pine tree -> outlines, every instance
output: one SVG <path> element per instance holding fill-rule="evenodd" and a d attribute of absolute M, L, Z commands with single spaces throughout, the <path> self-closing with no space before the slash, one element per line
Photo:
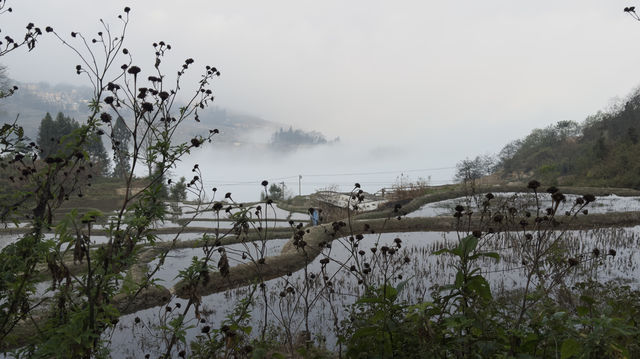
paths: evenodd
<path fill-rule="evenodd" d="M 73 133 L 72 132 L 80 127 L 79 123 L 73 119 L 64 115 L 62 112 L 59 112 L 56 117 L 55 122 L 55 126 L 54 130 L 56 135 L 59 141 L 63 136 Z"/>
<path fill-rule="evenodd" d="M 6 66 L 0 65 L 0 99 L 6 97 L 10 94 L 9 80 L 8 79 Z"/>
<path fill-rule="evenodd" d="M 48 112 L 42 120 L 39 128 L 37 141 L 39 146 L 42 151 L 41 156 L 43 158 L 53 155 L 66 148 L 65 140 L 65 136 L 71 135 L 74 131 L 80 128 L 80 124 L 72 118 L 64 116 L 61 112 L 57 114 L 55 121 Z M 109 162 L 108 156 L 102 141 L 101 135 L 94 133 L 88 140 L 84 148 L 87 152 L 91 161 L 95 163 L 100 170 L 100 174 L 108 174 Z"/>
<path fill-rule="evenodd" d="M 45 116 L 42 120 L 38 132 L 37 143 L 42 152 L 41 153 L 43 158 L 49 156 L 53 151 L 55 147 L 55 124 L 50 114 L 47 112 Z"/>
<path fill-rule="evenodd" d="M 122 117 L 118 117 L 114 126 L 112 136 L 113 140 L 114 162 L 114 166 L 113 177 L 124 179 L 127 177 L 131 169 L 128 150 L 129 150 L 129 144 L 131 140 L 131 133 Z"/>
<path fill-rule="evenodd" d="M 109 173 L 110 162 L 102 140 L 102 136 L 98 133 L 93 133 L 89 138 L 87 142 L 87 147 L 86 149 L 92 162 L 94 162 L 100 170 L 100 175 L 107 176 Z"/>
<path fill-rule="evenodd" d="M 186 179 L 185 177 L 181 177 L 179 181 L 173 185 L 170 189 L 170 193 L 169 197 L 172 201 L 181 202 L 186 200 L 187 196 L 187 188 Z"/>

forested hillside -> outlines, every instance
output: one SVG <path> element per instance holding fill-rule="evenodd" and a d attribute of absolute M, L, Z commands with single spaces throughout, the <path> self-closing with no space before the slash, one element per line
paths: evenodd
<path fill-rule="evenodd" d="M 568 185 L 587 185 L 640 188 L 640 145 L 640 91 L 636 91 L 621 105 L 607 112 L 601 112 L 588 118 L 581 123 L 570 121 L 562 121 L 546 128 L 533 130 L 527 137 L 507 144 L 498 155 L 497 171 L 506 179 L 515 180 L 525 180 L 534 177 L 548 183 Z"/>

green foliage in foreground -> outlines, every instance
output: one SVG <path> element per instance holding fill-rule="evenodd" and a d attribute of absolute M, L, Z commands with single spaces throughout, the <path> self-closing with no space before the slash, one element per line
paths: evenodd
<path fill-rule="evenodd" d="M 434 301 L 409 306 L 393 302 L 379 290 L 377 296 L 360 300 L 357 305 L 367 309 L 353 321 L 352 335 L 344 339 L 348 346 L 347 356 L 357 358 L 518 358 L 634 358 L 640 356 L 640 331 L 637 324 L 640 306 L 638 299 L 639 292 L 628 287 L 614 284 L 603 285 L 595 282 L 589 282 L 578 285 L 571 294 L 578 296 L 573 305 L 565 305 L 549 300 L 543 301 L 527 313 L 526 323 L 519 327 L 513 327 L 513 318 L 500 300 L 480 301 L 470 310 L 463 314 L 459 308 L 450 308 L 445 297 L 436 297 Z M 387 292 L 397 290 L 391 287 Z"/>
<path fill-rule="evenodd" d="M 432 300 L 414 304 L 403 303 L 397 298 L 413 279 L 402 281 L 395 286 L 388 283 L 372 286 L 352 305 L 350 317 L 343 321 L 338 344 L 345 350 L 338 354 L 307 346 L 299 346 L 295 352 L 296 357 L 305 358 L 561 358 L 636 358 L 640 356 L 640 292 L 617 282 L 601 283 L 591 279 L 559 290 L 557 295 L 549 296 L 542 285 L 531 291 L 525 299 L 533 304 L 524 312 L 520 312 L 521 292 L 515 292 L 495 298 L 486 280 L 480 273 L 475 262 L 482 257 L 499 259 L 497 253 L 478 251 L 478 238 L 469 236 L 461 239 L 457 247 L 438 251 L 435 255 L 450 255 L 456 258 L 457 273 L 453 283 L 433 288 Z M 287 352 L 279 344 L 251 339 L 251 328 L 248 324 L 250 303 L 246 300 L 238 303 L 234 312 L 225 320 L 221 329 L 211 330 L 207 327 L 191 346 L 193 357 L 221 357 L 283 358 Z"/>
<path fill-rule="evenodd" d="M 518 327 L 513 327 L 514 317 L 503 305 L 502 300 L 479 301 L 472 309 L 464 313 L 458 308 L 450 308 L 445 297 L 436 297 L 434 301 L 409 306 L 393 302 L 383 295 L 359 301 L 358 306 L 365 306 L 366 311 L 353 322 L 353 335 L 344 339 L 348 345 L 347 356 L 357 358 L 596 358 L 634 358 L 640 355 L 640 332 L 637 321 L 640 314 L 639 292 L 628 287 L 611 284 L 604 285 L 593 282 L 579 284 L 571 294 L 577 296 L 576 301 L 572 306 L 548 300 L 543 301 L 527 313 L 526 323 Z"/>
<path fill-rule="evenodd" d="M 640 292 L 616 283 L 603 284 L 593 281 L 579 283 L 574 288 L 563 288 L 563 297 L 567 301 L 553 300 L 540 290 L 533 291 L 529 296 L 542 298 L 525 312 L 521 321 L 514 306 L 517 296 L 494 299 L 487 282 L 472 266 L 473 261 L 483 256 L 498 257 L 495 253 L 476 252 L 477 238 L 470 236 L 461 241 L 456 249 L 439 251 L 439 255 L 447 253 L 458 257 L 458 271 L 454 283 L 437 288 L 432 301 L 409 305 L 397 302 L 397 295 L 407 283 L 402 281 L 396 288 L 387 285 L 376 289 L 356 302 L 354 314 L 349 322 L 348 335 L 341 339 L 347 344 L 347 357 L 360 358 L 603 358 L 634 358 L 640 356 Z"/>

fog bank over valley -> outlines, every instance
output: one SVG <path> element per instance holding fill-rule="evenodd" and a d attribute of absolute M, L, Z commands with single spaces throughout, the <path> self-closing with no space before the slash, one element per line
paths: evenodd
<path fill-rule="evenodd" d="M 336 143 L 285 150 L 273 149 L 264 144 L 259 144 L 237 147 L 208 144 L 203 148 L 196 149 L 187 159 L 171 171 L 175 179 L 184 176 L 188 179 L 193 177 L 191 170 L 195 164 L 199 164 L 204 182 L 209 188 L 215 187 L 219 190 L 215 199 L 223 199 L 226 192 L 231 192 L 235 201 L 253 201 L 258 199 L 262 188 L 261 181 L 265 179 L 272 183 L 284 182 L 287 195 L 298 195 L 299 187 L 299 175 L 303 175 L 300 184 L 301 194 L 308 194 L 320 189 L 330 189 L 349 192 L 357 181 L 365 191 L 373 193 L 384 187 L 390 187 L 396 183 L 423 180 L 435 185 L 451 182 L 455 168 L 455 162 L 448 159 L 426 159 L 424 154 L 428 149 L 418 150 L 414 147 L 403 148 L 373 143 L 364 143 L 341 141 Z"/>

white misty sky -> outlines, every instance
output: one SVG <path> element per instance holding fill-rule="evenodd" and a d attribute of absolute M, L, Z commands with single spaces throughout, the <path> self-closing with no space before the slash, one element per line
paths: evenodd
<path fill-rule="evenodd" d="M 564 120 L 580 121 L 610 104 L 614 96 L 624 96 L 640 82 L 638 75 L 640 24 L 621 10 L 632 2 L 619 0 L 459 1 L 290 0 L 254 1 L 178 1 L 8 0 L 15 12 L 2 16 L 2 32 L 18 36 L 30 20 L 42 27 L 50 25 L 63 35 L 75 30 L 90 34 L 99 32 L 99 17 L 116 26 L 116 16 L 126 4 L 132 7 L 127 46 L 143 69 L 151 67 L 152 42 L 163 40 L 173 45 L 174 67 L 190 56 L 201 66 L 212 64 L 223 73 L 216 87 L 217 105 L 297 127 L 322 131 L 329 137 L 339 136 L 345 141 L 376 144 L 381 152 L 407 148 L 416 153 L 416 168 L 452 164 L 467 156 L 496 152 L 506 143 L 527 134 L 531 129 Z M 11 77 L 21 81 L 40 81 L 86 84 L 86 80 L 75 75 L 76 57 L 50 36 L 45 36 L 31 55 L 22 50 L 0 59 L 10 70 Z M 433 153 L 442 158 L 424 162 Z"/>

